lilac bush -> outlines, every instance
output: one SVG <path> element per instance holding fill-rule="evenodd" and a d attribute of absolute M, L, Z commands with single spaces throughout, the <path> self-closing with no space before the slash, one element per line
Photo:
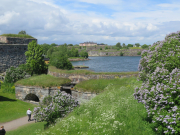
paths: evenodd
<path fill-rule="evenodd" d="M 12 67 L 14 66 L 10 67 L 10 68 L 6 70 L 6 74 L 4 82 L 7 83 L 14 83 L 19 80 L 24 78 L 24 77 L 27 73 L 22 69 L 18 67 Z"/>
<path fill-rule="evenodd" d="M 137 100 L 145 105 L 148 115 L 148 117 L 152 118 L 152 122 L 153 122 L 159 134 L 163 133 L 168 134 L 180 134 L 180 121 L 179 123 L 180 118 L 179 114 L 180 114 L 180 61 L 180 43 L 178 39 L 180 36 L 180 31 L 170 34 L 166 36 L 164 41 L 159 41 L 155 43 L 150 47 L 148 51 L 142 52 L 142 59 L 140 60 L 139 69 L 140 73 L 138 79 L 144 82 L 140 88 L 136 88 L 135 91 L 134 96 Z"/>
<path fill-rule="evenodd" d="M 40 107 L 35 107 L 34 110 L 33 115 L 34 113 L 34 118 L 38 121 L 45 121 L 50 124 L 55 122 L 56 119 L 62 117 L 66 116 L 65 115 L 73 110 L 73 108 L 77 107 L 79 105 L 78 101 L 74 99 L 71 95 L 64 92 L 59 91 L 59 92 L 56 93 L 56 95 L 52 97 L 52 102 L 47 106 L 43 108 L 42 106 Z"/>

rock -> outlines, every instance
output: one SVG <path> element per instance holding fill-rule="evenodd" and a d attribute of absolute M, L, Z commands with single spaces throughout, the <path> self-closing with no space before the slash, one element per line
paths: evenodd
<path fill-rule="evenodd" d="M 30 75 L 25 75 L 24 78 L 28 78 L 32 76 Z"/>

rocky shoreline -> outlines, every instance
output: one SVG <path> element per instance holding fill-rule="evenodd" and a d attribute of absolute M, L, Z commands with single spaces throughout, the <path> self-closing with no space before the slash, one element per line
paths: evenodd
<path fill-rule="evenodd" d="M 81 59 L 77 58 L 78 59 L 69 59 L 69 61 L 82 61 L 91 60 L 89 58 L 85 59 Z"/>

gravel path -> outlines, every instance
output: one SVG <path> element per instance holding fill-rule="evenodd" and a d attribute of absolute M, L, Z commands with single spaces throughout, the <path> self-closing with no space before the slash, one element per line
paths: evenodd
<path fill-rule="evenodd" d="M 22 117 L 18 119 L 8 122 L 4 123 L 0 123 L 0 126 L 4 126 L 4 129 L 7 131 L 13 130 L 18 128 L 19 127 L 29 123 L 33 123 L 34 122 L 35 124 L 35 121 L 32 121 L 28 122 L 28 116 L 24 116 L 26 117 Z"/>

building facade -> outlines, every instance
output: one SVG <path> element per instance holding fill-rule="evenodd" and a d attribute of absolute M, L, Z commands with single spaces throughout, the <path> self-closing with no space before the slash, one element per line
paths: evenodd
<path fill-rule="evenodd" d="M 85 43 L 80 43 L 79 46 L 93 46 L 97 45 L 97 43 L 91 42 L 83 42 Z"/>

